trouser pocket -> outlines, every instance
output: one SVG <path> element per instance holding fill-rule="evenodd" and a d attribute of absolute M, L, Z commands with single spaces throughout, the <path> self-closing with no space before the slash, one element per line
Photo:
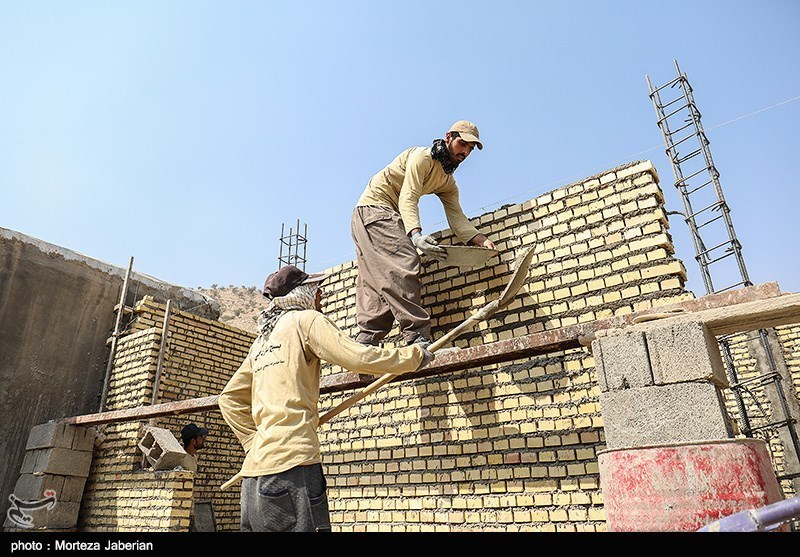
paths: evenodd
<path fill-rule="evenodd" d="M 264 522 L 264 529 L 267 531 L 282 532 L 289 531 L 293 528 L 297 520 L 295 508 L 290 490 L 284 489 L 273 492 L 270 488 L 270 477 L 260 477 L 258 485 L 258 505 L 261 517 Z"/>
<path fill-rule="evenodd" d="M 327 495 L 327 482 L 322 472 L 321 465 L 316 465 L 311 468 L 314 474 L 314 478 L 307 483 L 310 511 L 314 529 L 317 531 L 331 531 L 329 509 Z"/>

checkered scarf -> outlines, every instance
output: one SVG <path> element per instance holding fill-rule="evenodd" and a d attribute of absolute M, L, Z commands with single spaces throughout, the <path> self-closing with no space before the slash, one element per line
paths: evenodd
<path fill-rule="evenodd" d="M 283 315 L 293 310 L 316 309 L 315 304 L 316 293 L 319 288 L 319 283 L 314 283 L 310 284 L 302 284 L 296 287 L 284 296 L 272 298 L 269 306 L 259 314 L 258 327 L 259 334 L 268 338 L 277 322 Z"/>
<path fill-rule="evenodd" d="M 459 165 L 459 162 L 453 160 L 448 149 L 445 139 L 435 139 L 432 144 L 431 151 L 432 158 L 440 162 L 445 173 L 447 174 L 451 174 L 456 170 Z"/>

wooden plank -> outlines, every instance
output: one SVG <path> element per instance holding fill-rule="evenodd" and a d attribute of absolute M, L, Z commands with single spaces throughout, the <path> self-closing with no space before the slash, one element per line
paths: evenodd
<path fill-rule="evenodd" d="M 712 334 L 718 336 L 788 325 L 800 322 L 800 293 L 787 294 L 774 298 L 743 303 L 727 307 L 716 308 L 692 313 L 680 314 L 657 321 L 636 325 L 637 329 L 655 325 L 665 325 L 686 320 L 701 321 L 706 324 Z"/>

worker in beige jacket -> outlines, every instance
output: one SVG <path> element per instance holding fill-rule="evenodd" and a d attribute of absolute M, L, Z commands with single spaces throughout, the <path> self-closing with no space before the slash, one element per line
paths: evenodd
<path fill-rule="evenodd" d="M 234 479 L 242 478 L 241 501 L 241 531 L 330 531 L 330 519 L 317 430 L 319 419 L 318 408 L 321 360 L 354 371 L 379 375 L 415 371 L 433 360 L 434 354 L 421 345 L 390 349 L 360 345 L 347 336 L 328 318 L 320 312 L 324 274 L 309 275 L 290 264 L 267 277 L 263 293 L 272 302 L 260 315 L 258 336 L 253 343 L 246 358 L 219 395 L 219 406 L 225 420 L 242 444 L 246 454 L 241 470 Z"/>
<path fill-rule="evenodd" d="M 418 343 L 431 344 L 431 322 L 429 313 L 421 304 L 421 264 L 418 250 L 427 256 L 441 261 L 447 254 L 432 236 L 423 234 L 418 205 L 421 195 L 436 194 L 442 202 L 447 220 L 455 235 L 465 244 L 495 249 L 494 243 L 476 229 L 464 214 L 459 201 L 459 192 L 453 173 L 475 148 L 482 149 L 478 128 L 472 122 L 461 120 L 453 124 L 443 139 L 435 139 L 431 147 L 412 147 L 403 151 L 387 166 L 370 179 L 354 210 L 351 221 L 351 232 L 356 248 L 358 272 L 356 287 L 357 342 L 376 346 L 388 335 L 396 319 L 405 344 Z"/>

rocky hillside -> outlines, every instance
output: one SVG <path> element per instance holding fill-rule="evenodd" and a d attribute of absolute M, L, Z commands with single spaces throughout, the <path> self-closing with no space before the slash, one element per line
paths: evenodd
<path fill-rule="evenodd" d="M 213 298 L 219 302 L 220 310 L 220 321 L 246 331 L 256 332 L 258 315 L 261 310 L 267 308 L 268 302 L 263 296 L 260 289 L 254 286 L 249 287 L 239 286 L 220 287 L 214 285 L 207 289 L 198 289 L 204 294 Z"/>

